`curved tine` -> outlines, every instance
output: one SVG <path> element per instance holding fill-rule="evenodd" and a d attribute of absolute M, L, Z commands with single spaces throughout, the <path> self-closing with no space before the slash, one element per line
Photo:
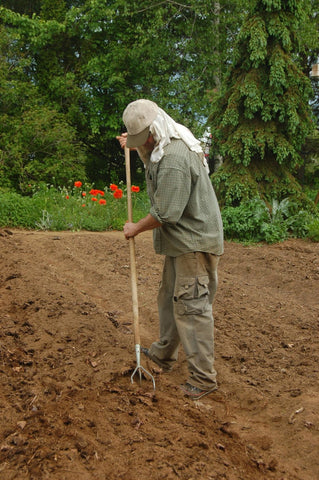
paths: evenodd
<path fill-rule="evenodd" d="M 155 380 L 151 373 L 146 370 L 143 366 L 140 365 L 136 367 L 131 376 L 131 380 L 132 384 L 134 382 L 133 378 L 137 372 L 138 371 L 139 371 L 140 379 L 141 382 L 141 370 L 147 375 L 151 378 L 153 385 L 154 391 L 155 389 Z"/>

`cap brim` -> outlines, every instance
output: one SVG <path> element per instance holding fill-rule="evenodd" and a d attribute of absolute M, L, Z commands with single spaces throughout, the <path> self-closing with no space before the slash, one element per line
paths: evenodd
<path fill-rule="evenodd" d="M 126 146 L 129 148 L 139 147 L 145 144 L 149 136 L 149 127 L 147 127 L 141 132 L 135 135 L 132 135 L 128 134 L 127 137 Z"/>

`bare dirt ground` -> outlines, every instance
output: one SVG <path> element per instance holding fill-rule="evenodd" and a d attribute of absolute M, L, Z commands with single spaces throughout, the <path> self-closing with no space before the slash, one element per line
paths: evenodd
<path fill-rule="evenodd" d="M 319 480 L 319 324 L 319 244 L 294 240 L 271 246 L 245 246 L 227 242 L 219 270 L 220 285 L 214 306 L 216 359 L 219 390 L 197 402 L 187 401 L 178 387 L 188 377 L 183 351 L 171 374 L 164 374 L 153 364 L 142 358 L 142 365 L 153 373 L 156 383 L 155 393 L 149 380 L 131 383 L 130 376 L 136 365 L 134 343 L 128 243 L 121 232 L 89 233 L 34 232 L 1 230 L 0 235 L 0 384 L 0 480 L 22 479 L 79 480 L 104 479 L 149 480 L 198 480 Z M 142 345 L 148 346 L 157 336 L 158 328 L 156 298 L 163 258 L 153 253 L 151 234 L 145 233 L 136 238 L 139 308 Z"/>

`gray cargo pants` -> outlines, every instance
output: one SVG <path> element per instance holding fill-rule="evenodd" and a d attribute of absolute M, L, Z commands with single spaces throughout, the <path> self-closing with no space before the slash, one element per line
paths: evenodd
<path fill-rule="evenodd" d="M 158 304 L 160 328 L 160 340 L 153 343 L 149 350 L 149 357 L 165 370 L 170 370 L 177 359 L 180 342 L 186 354 L 189 373 L 189 383 L 203 389 L 210 389 L 216 385 L 216 372 L 214 368 L 214 324 L 212 310 L 213 299 L 217 288 L 217 269 L 219 257 L 212 254 L 200 252 L 194 252 L 175 257 L 165 257 L 162 280 L 158 295 Z"/>

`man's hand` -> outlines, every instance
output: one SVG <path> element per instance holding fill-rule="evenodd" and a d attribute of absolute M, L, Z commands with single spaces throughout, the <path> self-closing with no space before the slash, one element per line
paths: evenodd
<path fill-rule="evenodd" d="M 123 133 L 119 136 L 116 136 L 116 138 L 119 142 L 121 147 L 122 148 L 124 149 L 126 145 L 127 137 L 127 133 Z"/>
<path fill-rule="evenodd" d="M 133 237 L 142 232 L 156 228 L 158 228 L 162 226 L 162 224 L 157 221 L 151 214 L 147 214 L 147 216 L 143 218 L 136 223 L 128 222 L 126 222 L 123 228 L 124 234 L 127 240 L 128 239 L 132 237 Z"/>
<path fill-rule="evenodd" d="M 124 133 L 123 132 L 120 136 L 116 136 L 116 138 L 119 142 L 121 147 L 122 148 L 124 149 L 126 145 L 127 139 L 127 132 Z M 136 150 L 136 148 L 130 148 L 130 150 Z"/>
<path fill-rule="evenodd" d="M 124 234 L 126 238 L 127 239 L 128 239 L 135 236 L 138 232 L 137 233 L 136 223 L 126 222 L 123 228 Z"/>

